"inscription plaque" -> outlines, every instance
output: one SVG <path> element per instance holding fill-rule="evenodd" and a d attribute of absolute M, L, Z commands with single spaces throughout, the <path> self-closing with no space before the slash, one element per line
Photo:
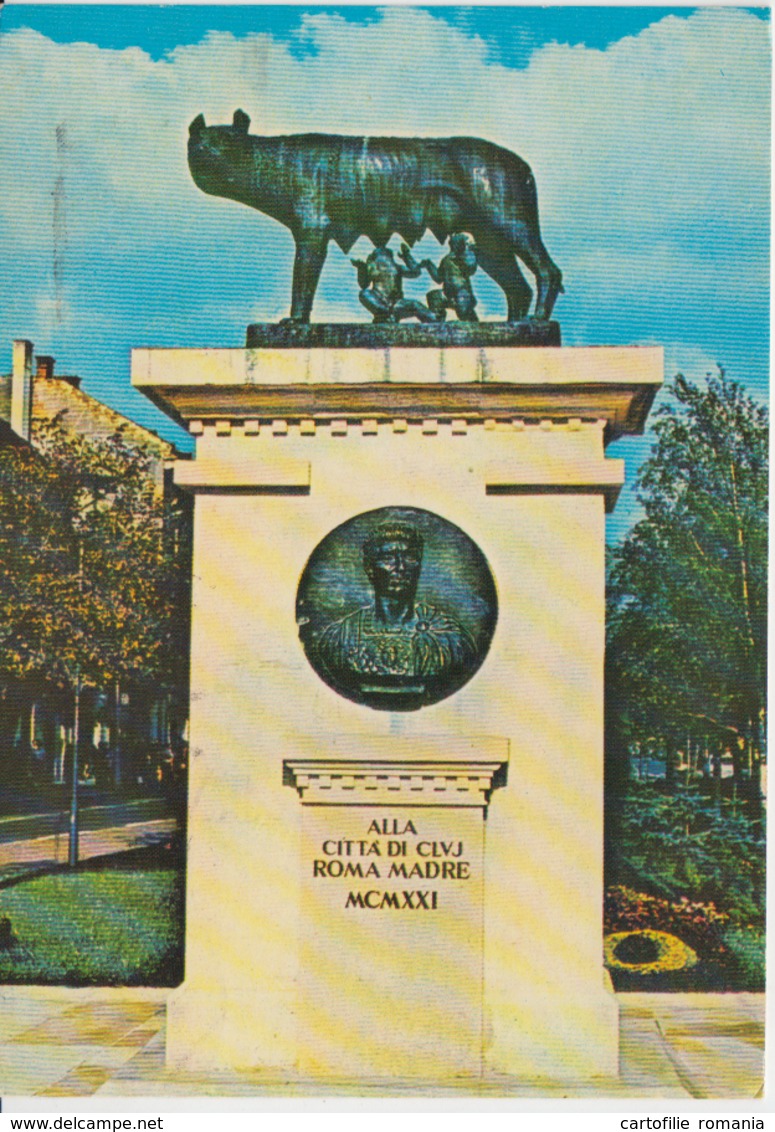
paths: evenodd
<path fill-rule="evenodd" d="M 424 1077 L 479 1074 L 482 1048 L 484 841 L 484 817 L 492 792 L 505 783 L 509 745 L 499 737 L 454 738 L 425 736 L 408 743 L 338 738 L 339 754 L 360 746 L 362 758 L 291 758 L 284 762 L 284 782 L 298 791 L 302 807 L 301 876 L 301 988 L 298 1022 L 305 1072 L 340 1076 L 345 1063 L 357 1074 Z M 397 758 L 381 757 L 390 749 Z"/>
<path fill-rule="evenodd" d="M 306 1072 L 336 1073 L 344 1062 L 363 1075 L 442 1076 L 477 1073 L 481 1054 L 483 827 L 482 808 L 384 807 L 304 805 L 302 850 L 303 886 L 302 973 L 303 985 L 299 1021 Z M 334 1049 L 330 1034 L 339 1036 Z"/>

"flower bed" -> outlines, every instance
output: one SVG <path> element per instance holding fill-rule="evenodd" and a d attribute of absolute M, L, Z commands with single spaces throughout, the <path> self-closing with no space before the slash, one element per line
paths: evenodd
<path fill-rule="evenodd" d="M 749 972 L 743 972 L 727 941 L 729 915 L 719 912 L 713 903 L 692 902 L 686 898 L 672 902 L 618 884 L 608 889 L 605 896 L 604 932 L 605 936 L 605 961 L 617 991 L 720 991 L 756 988 Z"/>
<path fill-rule="evenodd" d="M 726 952 L 722 931 L 729 918 L 726 914 L 718 911 L 713 903 L 692 902 L 685 898 L 675 902 L 641 893 L 622 885 L 617 885 L 608 889 L 605 896 L 604 917 L 604 933 L 645 930 L 671 933 L 693 948 L 701 958 L 723 958 Z"/>
<path fill-rule="evenodd" d="M 605 936 L 604 948 L 605 962 L 609 968 L 623 970 L 642 975 L 655 974 L 664 971 L 682 970 L 696 965 L 698 961 L 696 952 L 675 935 L 667 932 L 642 930 L 618 932 Z"/>

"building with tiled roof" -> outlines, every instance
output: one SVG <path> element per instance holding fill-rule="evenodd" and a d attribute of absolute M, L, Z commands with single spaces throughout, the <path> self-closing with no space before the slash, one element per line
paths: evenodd
<path fill-rule="evenodd" d="M 33 343 L 20 338 L 14 342 L 12 374 L 0 375 L 0 427 L 7 426 L 22 440 L 34 442 L 36 422 L 57 418 L 65 430 L 97 439 L 108 439 L 120 429 L 126 443 L 151 457 L 154 476 L 160 488 L 163 483 L 165 465 L 180 455 L 172 444 L 86 393 L 81 387 L 81 377 L 55 373 L 55 359 L 48 355 L 37 355 L 33 366 Z"/>

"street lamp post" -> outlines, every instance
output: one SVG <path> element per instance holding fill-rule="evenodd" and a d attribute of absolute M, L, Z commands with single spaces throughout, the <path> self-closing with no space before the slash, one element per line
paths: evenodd
<path fill-rule="evenodd" d="M 73 754 L 71 800 L 69 827 L 68 862 L 70 868 L 75 868 L 78 863 L 78 801 L 79 747 L 80 702 L 81 688 L 80 671 L 77 669 L 75 683 L 74 710 L 73 741 Z"/>
<path fill-rule="evenodd" d="M 70 868 L 75 868 L 78 863 L 79 843 L 78 814 L 80 703 L 82 687 L 80 662 L 75 667 L 74 699 L 73 758 L 69 829 L 68 862 Z M 106 485 L 111 485 L 110 477 L 97 475 L 86 475 L 81 482 L 81 488 L 86 497 L 76 516 L 76 528 L 78 557 L 77 588 L 79 603 L 79 614 L 83 597 L 84 585 L 83 561 L 84 553 L 84 534 L 81 524 L 89 512 L 99 508 L 100 499 L 99 488 L 103 489 L 102 499 L 105 498 Z"/>
<path fill-rule="evenodd" d="M 74 690 L 73 756 L 68 848 L 68 864 L 70 868 L 74 868 L 78 865 L 79 840 L 78 817 L 78 790 L 79 756 L 81 676 L 80 664 L 76 664 Z M 78 550 L 78 583 L 77 588 L 80 602 L 83 592 L 83 551 L 82 538 L 79 533 Z"/>

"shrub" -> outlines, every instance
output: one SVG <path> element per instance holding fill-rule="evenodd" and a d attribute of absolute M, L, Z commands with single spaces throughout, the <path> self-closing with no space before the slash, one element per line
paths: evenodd
<path fill-rule="evenodd" d="M 711 907 L 727 913 L 738 923 L 754 923 L 764 926 L 765 858 L 762 829 L 732 803 L 725 801 L 719 806 L 690 789 L 666 795 L 654 787 L 633 784 L 623 808 L 619 838 L 611 864 L 616 871 L 610 879 L 629 880 L 636 876 L 643 877 L 643 885 L 674 899 L 686 895 L 700 907 Z"/>
<path fill-rule="evenodd" d="M 731 963 L 738 978 L 739 989 L 754 991 L 763 991 L 765 979 L 765 933 L 751 924 L 744 927 L 727 926 L 723 932 L 724 943 L 730 954 Z"/>

